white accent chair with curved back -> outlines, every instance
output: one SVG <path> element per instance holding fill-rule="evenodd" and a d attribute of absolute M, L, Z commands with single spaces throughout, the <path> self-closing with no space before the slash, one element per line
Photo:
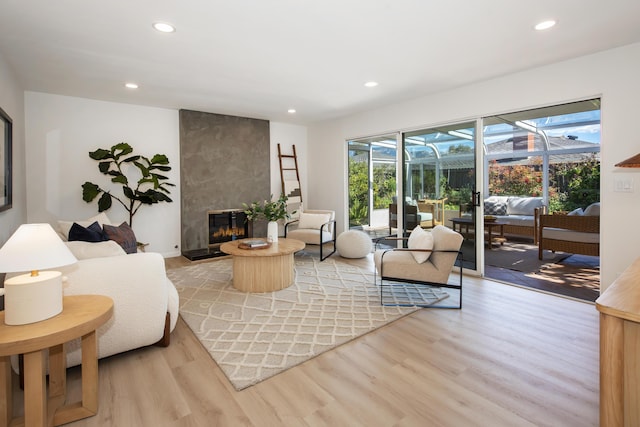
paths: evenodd
<path fill-rule="evenodd" d="M 399 305 L 442 308 L 462 308 L 462 268 L 460 268 L 459 284 L 449 283 L 449 277 L 459 256 L 462 265 L 462 254 L 460 250 L 463 240 L 462 235 L 442 225 L 437 225 L 430 231 L 423 230 L 420 226 L 416 226 L 409 237 L 408 248 L 377 249 L 374 254 L 376 273 L 380 275 L 381 305 Z M 439 288 L 448 288 L 458 290 L 458 304 L 454 305 L 436 304 L 432 301 L 425 300 L 407 303 L 398 303 L 393 288 L 404 289 L 411 288 L 403 284 L 412 284 L 418 296 L 430 295 L 430 289 L 436 289 L 438 294 L 447 296 L 444 291 L 440 292 Z M 405 240 L 405 238 L 388 239 L 386 240 Z M 374 275 L 374 280 L 377 285 L 377 279 Z"/>
<path fill-rule="evenodd" d="M 336 252 L 336 228 L 335 211 L 331 210 L 306 210 L 301 212 L 298 218 L 285 224 L 284 233 L 284 237 L 302 241 L 306 244 L 319 245 L 320 249 L 320 261 L 323 261 Z M 324 256 L 324 244 L 333 243 L 332 251 Z"/>

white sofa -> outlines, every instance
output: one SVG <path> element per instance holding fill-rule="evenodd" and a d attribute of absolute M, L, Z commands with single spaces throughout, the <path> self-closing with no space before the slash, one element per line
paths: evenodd
<path fill-rule="evenodd" d="M 114 240 L 96 243 L 80 242 L 65 242 L 79 261 L 75 264 L 58 269 L 63 273 L 63 295 L 96 294 L 109 296 L 114 302 L 114 313 L 110 320 L 98 329 L 98 357 L 102 358 L 157 343 L 169 344 L 168 335 L 175 327 L 178 317 L 179 299 L 177 290 L 171 281 L 167 278 L 163 256 L 157 253 L 145 253 L 125 254 L 124 250 Z M 79 365 L 81 361 L 80 339 L 67 343 L 67 367 Z M 17 360 L 12 361 L 17 371 Z"/>

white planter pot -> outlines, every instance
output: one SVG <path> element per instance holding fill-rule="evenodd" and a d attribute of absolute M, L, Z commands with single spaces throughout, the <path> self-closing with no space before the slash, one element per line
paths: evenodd
<path fill-rule="evenodd" d="M 278 223 L 275 221 L 270 221 L 268 222 L 267 233 L 267 240 L 272 242 L 275 243 L 278 241 Z"/>

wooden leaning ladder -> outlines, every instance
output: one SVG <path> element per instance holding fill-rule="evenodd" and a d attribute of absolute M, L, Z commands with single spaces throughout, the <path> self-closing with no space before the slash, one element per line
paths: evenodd
<path fill-rule="evenodd" d="M 302 204 L 302 196 L 299 173 L 296 149 L 295 145 L 292 146 L 293 154 L 283 154 L 281 150 L 281 146 L 279 142 L 277 145 L 280 170 L 281 182 L 282 190 L 282 194 L 288 195 L 289 192 L 284 183 L 293 179 L 285 179 L 290 178 L 291 172 L 295 172 L 295 180 L 297 181 L 300 201 L 300 204 Z M 293 167 L 291 167 L 291 160 L 287 160 L 292 158 L 293 162 Z M 286 172 L 287 176 L 284 176 Z"/>

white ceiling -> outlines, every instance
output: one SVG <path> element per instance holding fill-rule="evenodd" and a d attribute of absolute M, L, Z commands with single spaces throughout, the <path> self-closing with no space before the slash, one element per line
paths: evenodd
<path fill-rule="evenodd" d="M 186 109 L 304 124 L 358 112 L 537 66 L 640 41 L 640 0 L 483 0 L 225 0 L 0 0 L 0 51 L 27 90 L 167 108 Z M 168 21 L 177 27 L 175 34 L 161 34 L 151 28 L 154 21 Z M 531 29 L 538 21 L 554 18 L 559 24 L 544 33 Z M 133 81 L 141 86 L 136 90 L 124 89 L 124 82 Z M 377 88 L 365 88 L 363 84 L 371 79 L 381 83 Z M 286 112 L 290 107 L 297 110 L 295 116 Z"/>

